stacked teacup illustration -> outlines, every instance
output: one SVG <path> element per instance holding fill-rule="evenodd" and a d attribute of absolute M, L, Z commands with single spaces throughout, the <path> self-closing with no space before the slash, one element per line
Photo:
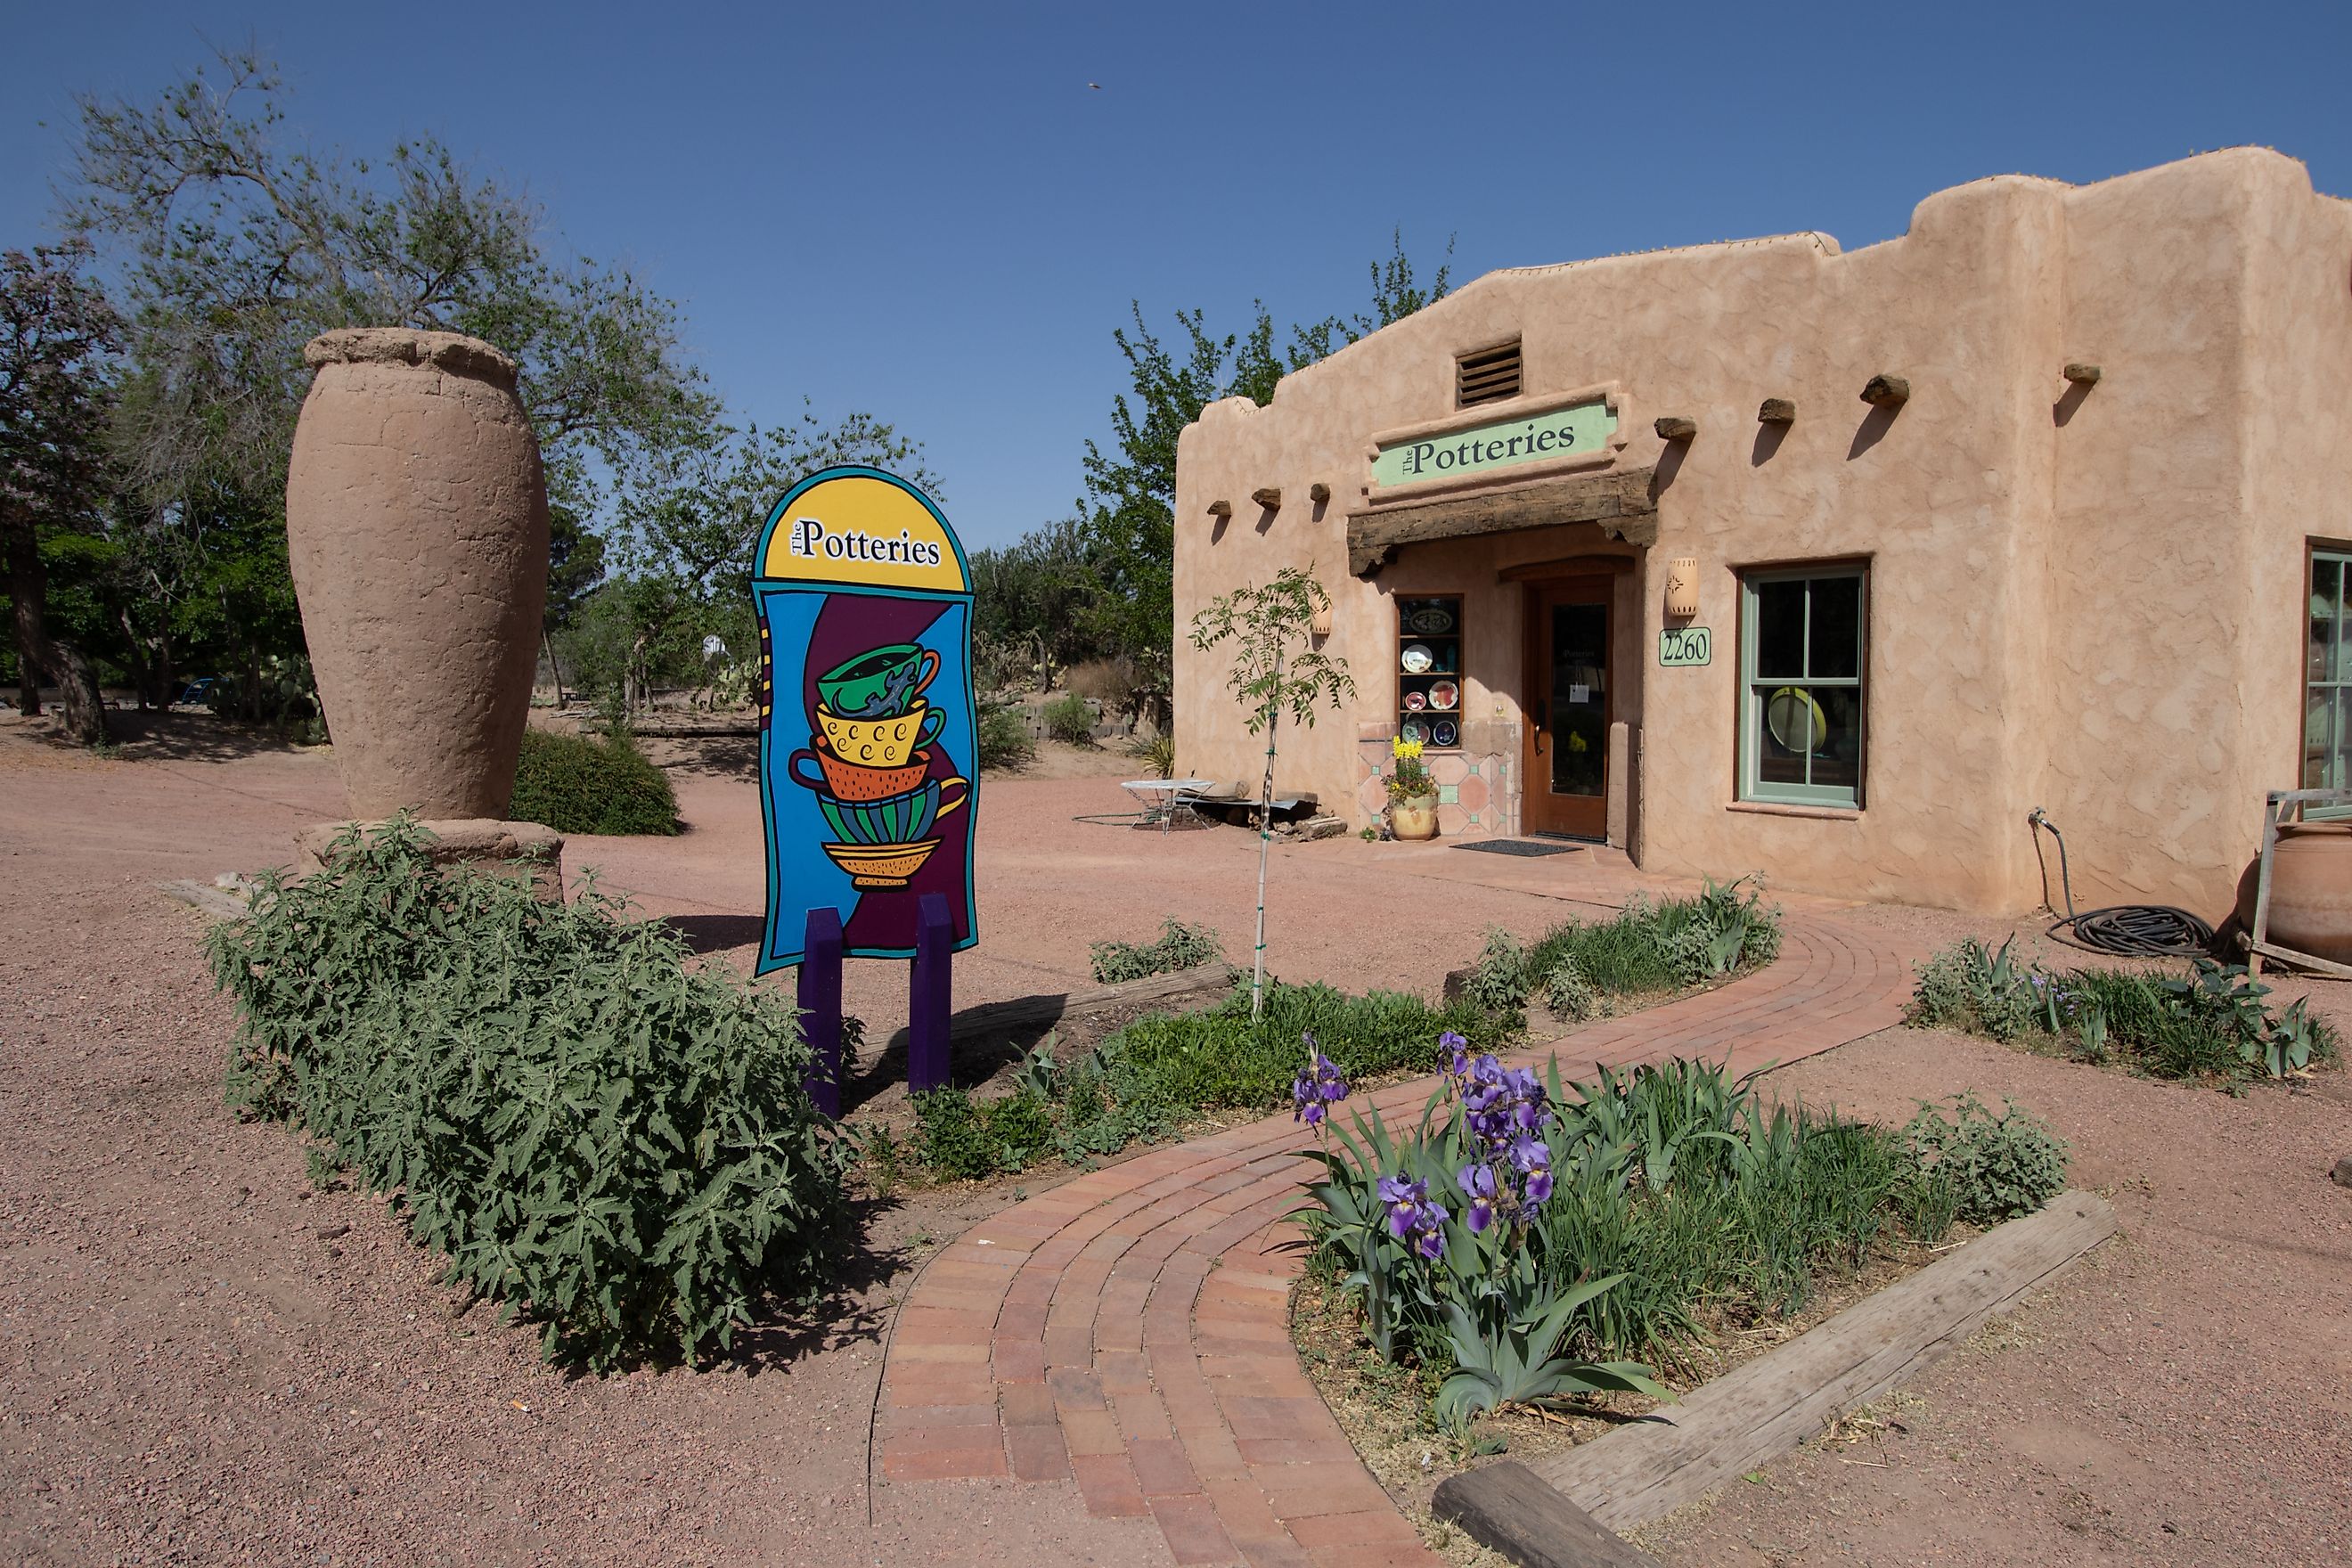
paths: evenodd
<path fill-rule="evenodd" d="M 929 778 L 933 753 L 928 748 L 944 728 L 945 712 L 920 700 L 940 668 L 940 655 L 913 643 L 875 647 L 818 678 L 815 724 L 809 749 L 794 752 L 788 764 L 793 781 L 813 791 L 835 837 L 821 848 L 864 889 L 904 887 L 942 842 L 930 833 L 939 819 L 963 806 L 970 786 L 963 777 Z"/>

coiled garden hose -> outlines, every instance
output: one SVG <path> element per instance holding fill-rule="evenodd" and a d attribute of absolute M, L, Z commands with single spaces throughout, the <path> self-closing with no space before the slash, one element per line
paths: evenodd
<path fill-rule="evenodd" d="M 2060 855 L 2062 887 L 2067 912 L 2049 928 L 2054 937 L 2071 928 L 2073 943 L 2093 951 L 2121 956 L 2210 956 L 2215 944 L 2215 929 L 2197 915 L 2174 906 L 2123 905 L 2076 912 L 2072 896 L 2070 871 L 2063 834 L 2041 806 L 2034 807 L 2028 819 L 2042 871 L 2045 907 L 2057 913 L 2047 899 L 2047 868 L 2040 842 L 2040 830 L 2046 830 L 2057 842 Z"/>

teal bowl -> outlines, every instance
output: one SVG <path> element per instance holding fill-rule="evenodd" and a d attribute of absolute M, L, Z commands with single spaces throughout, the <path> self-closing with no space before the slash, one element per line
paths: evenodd
<path fill-rule="evenodd" d="M 821 792 L 816 795 L 817 804 L 840 842 L 868 846 L 901 845 L 920 841 L 939 818 L 954 811 L 964 803 L 962 792 L 942 803 L 943 789 L 952 784 L 961 792 L 969 788 L 961 777 L 929 781 L 913 791 L 865 803 L 845 801 Z"/>

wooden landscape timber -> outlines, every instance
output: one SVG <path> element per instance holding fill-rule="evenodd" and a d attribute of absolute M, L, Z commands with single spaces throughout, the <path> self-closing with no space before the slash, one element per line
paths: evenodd
<path fill-rule="evenodd" d="M 1643 1418 L 1559 1454 L 1471 1470 L 1439 1486 L 1433 1510 L 1528 1568 L 1595 1568 L 1648 1561 L 1639 1555 L 1612 1557 L 1591 1543 L 1592 1531 L 1619 1531 L 1651 1523 L 1819 1434 L 1832 1418 L 1882 1395 L 1941 1359 L 1988 1321 L 2053 1279 L 2116 1230 L 2112 1206 L 2094 1194 L 2069 1191 L 2038 1213 L 2007 1223 L 1781 1346 Z"/>
<path fill-rule="evenodd" d="M 988 1037 L 1022 1029 L 1051 1026 L 1066 1018 L 1108 1007 L 1144 1002 L 1172 1002 L 1201 993 L 1222 992 L 1233 986 L 1235 972 L 1227 964 L 1213 963 L 1175 972 L 1065 994 L 1034 995 L 980 1005 L 957 1013 L 950 1026 L 950 1038 L 957 1041 Z"/>

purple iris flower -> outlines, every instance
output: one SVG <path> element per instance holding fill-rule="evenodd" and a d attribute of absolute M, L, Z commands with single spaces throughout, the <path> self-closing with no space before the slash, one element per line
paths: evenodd
<path fill-rule="evenodd" d="M 1427 1213 L 1437 1206 L 1429 1203 L 1425 1183 L 1397 1176 L 1381 1178 L 1378 1185 L 1378 1196 L 1389 1205 L 1388 1224 L 1392 1235 L 1401 1239 L 1424 1224 Z"/>
<path fill-rule="evenodd" d="M 1444 1251 L 1444 1240 L 1442 1229 L 1432 1227 L 1419 1232 L 1416 1242 L 1416 1250 L 1421 1258 L 1428 1261 L 1434 1261 L 1442 1258 Z"/>
<path fill-rule="evenodd" d="M 1469 1059 L 1466 1038 L 1457 1032 L 1449 1030 L 1442 1033 L 1437 1043 L 1449 1053 L 1446 1071 L 1454 1076 L 1462 1076 L 1468 1070 Z"/>
<path fill-rule="evenodd" d="M 1465 1215 L 1466 1222 L 1473 1234 L 1482 1233 L 1495 1222 L 1497 1211 L 1497 1189 L 1494 1172 L 1486 1165 L 1474 1163 L 1464 1167 L 1458 1173 L 1457 1183 L 1469 1201 Z"/>
<path fill-rule="evenodd" d="M 1338 1065 L 1316 1048 L 1311 1033 L 1303 1037 L 1312 1055 L 1311 1063 L 1296 1076 L 1293 1083 L 1294 1120 L 1318 1127 L 1325 1119 L 1327 1107 L 1346 1098 L 1350 1089 Z"/>
<path fill-rule="evenodd" d="M 1524 1178 L 1523 1200 L 1531 1206 L 1539 1205 L 1548 1199 L 1553 1189 L 1550 1150 L 1541 1140 L 1521 1135 L 1513 1144 L 1511 1153 L 1514 1165 Z"/>

